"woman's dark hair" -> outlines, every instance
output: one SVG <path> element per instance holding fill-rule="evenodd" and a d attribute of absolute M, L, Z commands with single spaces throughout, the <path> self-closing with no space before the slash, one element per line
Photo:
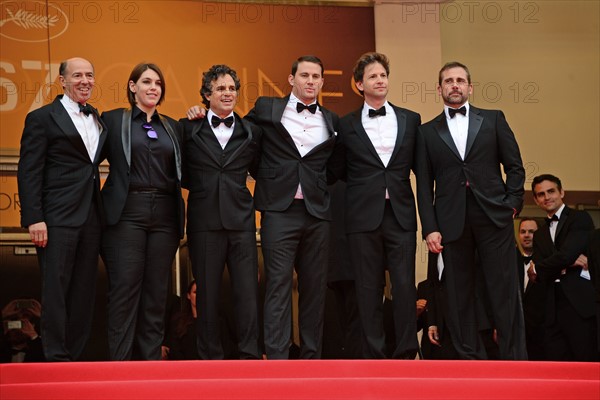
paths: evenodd
<path fill-rule="evenodd" d="M 139 80 L 141 76 L 146 70 L 150 69 L 157 73 L 159 77 L 160 81 L 161 91 L 161 96 L 157 104 L 160 105 L 165 98 L 166 90 L 164 77 L 162 72 L 158 66 L 152 63 L 140 63 L 134 67 L 129 77 L 127 87 L 127 94 L 129 103 L 132 107 L 136 104 L 135 93 L 132 92 L 129 87 L 129 82 L 132 81 L 135 83 Z"/>

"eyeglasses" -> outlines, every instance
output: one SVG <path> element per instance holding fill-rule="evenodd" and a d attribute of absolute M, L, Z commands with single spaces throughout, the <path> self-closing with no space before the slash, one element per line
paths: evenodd
<path fill-rule="evenodd" d="M 143 128 L 147 130 L 147 136 L 152 139 L 156 139 L 158 138 L 157 133 L 153 128 L 151 124 L 149 123 L 144 123 L 142 126 Z"/>

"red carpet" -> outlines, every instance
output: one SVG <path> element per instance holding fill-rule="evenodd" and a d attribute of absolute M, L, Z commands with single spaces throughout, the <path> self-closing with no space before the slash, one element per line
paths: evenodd
<path fill-rule="evenodd" d="M 173 362 L 120 362 L 24 364 L 0 364 L 0 399 L 201 399 L 389 399 L 410 398 L 433 399 L 600 399 L 600 363 L 503 362 L 481 361 L 391 361 L 324 360 L 320 361 L 205 361 Z"/>

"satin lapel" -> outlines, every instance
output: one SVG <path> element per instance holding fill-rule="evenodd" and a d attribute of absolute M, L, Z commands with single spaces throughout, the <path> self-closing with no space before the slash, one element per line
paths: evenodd
<path fill-rule="evenodd" d="M 392 106 L 396 115 L 397 121 L 397 135 L 394 149 L 389 161 L 388 166 L 392 162 L 398 153 L 402 143 L 404 137 L 406 132 L 406 115 L 399 110 Z"/>
<path fill-rule="evenodd" d="M 122 146 L 127 163 L 129 168 L 131 165 L 131 109 L 124 109 L 123 111 L 121 129 L 121 134 Z"/>
<path fill-rule="evenodd" d="M 371 141 L 362 124 L 362 107 L 354 112 L 353 111 L 351 122 L 353 128 L 357 135 L 362 141 L 366 147 L 377 161 L 383 165 L 379 156 Z"/>
<path fill-rule="evenodd" d="M 173 145 L 174 149 L 175 161 L 177 173 L 177 177 L 180 182 L 181 180 L 181 164 L 182 166 L 181 157 L 181 151 L 178 140 L 173 128 L 167 119 L 160 114 L 159 113 L 159 118 L 163 126 L 169 135 Z"/>
<path fill-rule="evenodd" d="M 206 126 L 210 131 L 210 125 L 209 127 L 208 122 L 205 117 L 200 123 L 194 125 L 191 134 L 192 139 L 208 156 L 216 165 L 221 165 L 218 159 L 214 153 L 207 144 L 202 136 L 203 135 L 202 131 Z"/>
<path fill-rule="evenodd" d="M 446 117 L 443 111 L 442 114 L 438 116 L 437 121 L 435 128 L 438 134 L 442 140 L 457 157 L 462 160 L 450 132 L 446 121 Z"/>
<path fill-rule="evenodd" d="M 281 121 L 286 106 L 289 100 L 289 95 L 283 98 L 273 98 L 272 114 L 271 117 L 274 125 L 277 130 L 280 134 L 292 147 L 299 155 L 297 148 L 291 136 L 284 126 Z"/>
<path fill-rule="evenodd" d="M 470 151 L 476 138 L 476 137 L 480 130 L 483 121 L 483 117 L 479 114 L 479 110 L 472 106 L 470 106 L 469 117 L 469 124 L 467 140 L 465 154 L 465 159 L 467 158 Z"/>
<path fill-rule="evenodd" d="M 337 135 L 336 134 L 333 124 L 333 119 L 332 114 L 329 110 L 325 109 L 319 105 L 320 109 L 322 113 L 323 114 L 327 129 L 329 133 L 329 137 Z"/>
<path fill-rule="evenodd" d="M 561 231 L 565 225 L 570 213 L 570 211 L 569 207 L 565 206 L 561 215 L 560 219 L 559 219 L 555 234 L 555 244 L 557 240 Z"/>
<path fill-rule="evenodd" d="M 67 137 L 71 141 L 75 148 L 79 150 L 89 158 L 89 155 L 82 138 L 70 117 L 67 111 L 60 101 L 60 97 L 58 97 L 54 100 L 52 110 L 50 114 L 60 129 Z"/>
<path fill-rule="evenodd" d="M 106 139 L 107 135 L 107 129 L 105 124 L 103 120 L 101 119 L 97 109 L 93 107 L 92 108 L 99 126 L 100 135 L 99 136 L 98 145 L 95 157 L 95 162 L 97 162 L 99 157 L 102 152 L 101 150 Z"/>
<path fill-rule="evenodd" d="M 251 141 L 253 137 L 252 132 L 248 124 L 245 124 L 239 116 L 235 115 L 236 125 L 237 126 L 242 129 L 245 137 L 244 141 L 231 153 L 225 162 L 224 167 L 230 163 L 248 146 Z M 237 127 L 233 129 L 238 129 Z"/>

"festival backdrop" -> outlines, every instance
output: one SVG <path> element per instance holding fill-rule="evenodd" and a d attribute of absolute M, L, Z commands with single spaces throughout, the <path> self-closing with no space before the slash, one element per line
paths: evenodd
<path fill-rule="evenodd" d="M 369 7 L 307 6 L 189 1 L 0 1 L 0 158 L 16 161 L 24 120 L 27 113 L 51 101 L 62 92 L 58 79 L 60 61 L 76 56 L 83 57 L 95 64 L 96 86 L 91 101 L 100 111 L 127 106 L 126 93 L 127 79 L 134 65 L 143 61 L 156 63 L 164 72 L 166 84 L 166 98 L 159 111 L 174 118 L 182 118 L 189 106 L 201 103 L 199 92 L 202 73 L 214 64 L 227 64 L 236 70 L 242 82 L 237 110 L 242 116 L 251 109 L 257 96 L 283 96 L 291 91 L 287 80 L 292 62 L 300 55 L 313 54 L 321 58 L 325 67 L 325 85 L 319 100 L 324 106 L 342 115 L 360 106 L 362 100 L 352 84 L 352 66 L 361 53 L 375 49 L 373 9 Z M 4 161 L 0 182 L 0 227 L 19 227 L 19 204 L 15 174 L 15 165 Z"/>

